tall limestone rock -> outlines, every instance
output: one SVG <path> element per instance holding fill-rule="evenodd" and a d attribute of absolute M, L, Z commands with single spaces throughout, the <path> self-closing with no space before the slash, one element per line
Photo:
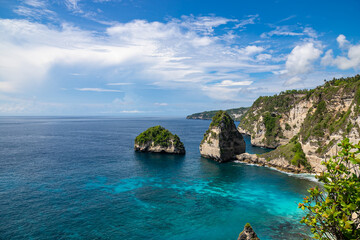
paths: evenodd
<path fill-rule="evenodd" d="M 339 149 L 337 145 L 343 138 L 348 137 L 350 142 L 357 143 L 360 139 L 360 74 L 353 77 L 336 79 L 328 81 L 323 85 L 311 90 L 289 90 L 273 96 L 259 97 L 242 118 L 238 127 L 239 132 L 247 134 L 251 136 L 251 144 L 257 146 L 273 148 L 288 145 L 292 139 L 300 144 L 301 148 L 298 152 L 303 152 L 307 161 L 311 165 L 312 171 L 320 172 L 324 169 L 320 162 L 336 154 Z M 267 156 L 267 160 L 272 160 L 271 156 Z"/>
<path fill-rule="evenodd" d="M 236 158 L 234 156 L 245 152 L 245 142 L 241 134 L 237 130 L 233 120 L 231 118 L 226 112 L 222 111 L 218 111 L 213 118 L 208 130 L 206 132 L 202 141 L 200 145 L 200 152 L 203 157 L 213 159 L 219 162 L 226 162 Z"/>

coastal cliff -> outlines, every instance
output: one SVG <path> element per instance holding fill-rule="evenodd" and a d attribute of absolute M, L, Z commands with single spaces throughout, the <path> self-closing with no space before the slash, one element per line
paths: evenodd
<path fill-rule="evenodd" d="M 216 111 L 206 111 L 198 113 L 195 113 L 187 116 L 186 119 L 194 119 L 207 120 L 211 120 L 219 110 L 214 110 Z M 239 107 L 241 108 L 237 108 L 225 110 L 225 112 L 229 114 L 231 118 L 235 121 L 239 121 L 242 116 L 248 111 L 249 107 Z"/>
<path fill-rule="evenodd" d="M 336 154 L 337 150 L 337 145 L 345 136 L 349 138 L 351 142 L 358 142 L 360 138 L 360 74 L 354 77 L 335 79 L 327 82 L 323 85 L 311 90 L 290 90 L 271 97 L 261 97 L 257 99 L 249 110 L 242 118 L 238 128 L 241 133 L 251 135 L 251 145 L 272 148 L 289 145 L 292 139 L 297 142 L 305 156 L 306 161 L 305 165 L 300 165 L 310 170 L 308 163 L 311 167 L 312 171 L 317 172 L 322 171 L 321 161 L 327 159 Z M 279 159 L 279 156 L 283 157 L 284 151 L 278 151 L 277 154 L 269 154 L 262 156 L 268 160 Z M 292 159 L 286 159 L 291 162 Z"/>
<path fill-rule="evenodd" d="M 176 134 L 174 135 L 166 129 L 160 126 L 155 126 L 150 128 L 138 135 L 135 139 L 134 149 L 135 151 L 146 152 L 164 153 L 177 154 L 185 154 L 185 148 L 179 137 Z"/>
<path fill-rule="evenodd" d="M 240 154 L 245 152 L 245 142 L 241 134 L 237 130 L 233 120 L 231 118 L 226 112 L 222 111 L 218 111 L 213 118 L 208 130 L 206 132 L 202 141 L 200 145 L 200 152 L 203 157 L 210 158 L 215 160 L 219 162 L 224 162 L 229 161 L 235 159 L 235 155 Z"/>

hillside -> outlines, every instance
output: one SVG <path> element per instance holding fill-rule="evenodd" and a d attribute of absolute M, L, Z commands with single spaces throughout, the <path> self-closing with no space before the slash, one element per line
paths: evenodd
<path fill-rule="evenodd" d="M 192 114 L 186 117 L 188 119 L 196 119 L 207 120 L 211 120 L 219 110 L 216 110 L 212 111 L 208 111 L 197 113 Z M 246 107 L 239 107 L 241 108 L 237 108 L 225 110 L 225 112 L 229 114 L 234 121 L 239 121 L 243 114 L 247 113 L 245 112 L 250 108 Z"/>
<path fill-rule="evenodd" d="M 354 77 L 335 79 L 328 81 L 323 85 L 311 90 L 291 90 L 272 96 L 259 97 L 254 103 L 248 111 L 244 114 L 238 127 L 239 131 L 246 134 L 251 135 L 251 144 L 258 146 L 274 148 L 279 146 L 288 144 L 291 138 L 297 139 L 300 143 L 307 160 L 316 171 L 320 171 L 319 167 L 321 160 L 328 158 L 337 152 L 337 143 L 346 136 L 353 142 L 357 143 L 360 139 L 360 74 Z"/>

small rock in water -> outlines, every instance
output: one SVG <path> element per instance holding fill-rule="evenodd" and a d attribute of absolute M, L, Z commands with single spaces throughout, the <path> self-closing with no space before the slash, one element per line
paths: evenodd
<path fill-rule="evenodd" d="M 238 239 L 236 240 L 260 240 L 257 236 L 255 232 L 249 223 L 247 223 L 244 228 L 244 230 L 240 233 Z"/>

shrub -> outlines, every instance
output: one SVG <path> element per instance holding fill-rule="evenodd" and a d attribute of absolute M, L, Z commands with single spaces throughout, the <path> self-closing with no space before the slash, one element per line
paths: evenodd
<path fill-rule="evenodd" d="M 327 171 L 317 176 L 318 180 L 324 184 L 324 191 L 318 187 L 310 188 L 308 191 L 310 195 L 304 198 L 303 202 L 299 204 L 299 208 L 306 211 L 306 216 L 300 221 L 310 227 L 315 239 L 360 239 L 360 228 L 359 223 L 355 222 L 352 216 L 360 213 L 360 160 L 359 156 L 360 150 L 360 143 L 355 145 L 349 142 L 349 139 L 345 138 L 339 145 L 342 149 L 338 154 L 329 160 L 321 163 L 326 167 Z"/>

